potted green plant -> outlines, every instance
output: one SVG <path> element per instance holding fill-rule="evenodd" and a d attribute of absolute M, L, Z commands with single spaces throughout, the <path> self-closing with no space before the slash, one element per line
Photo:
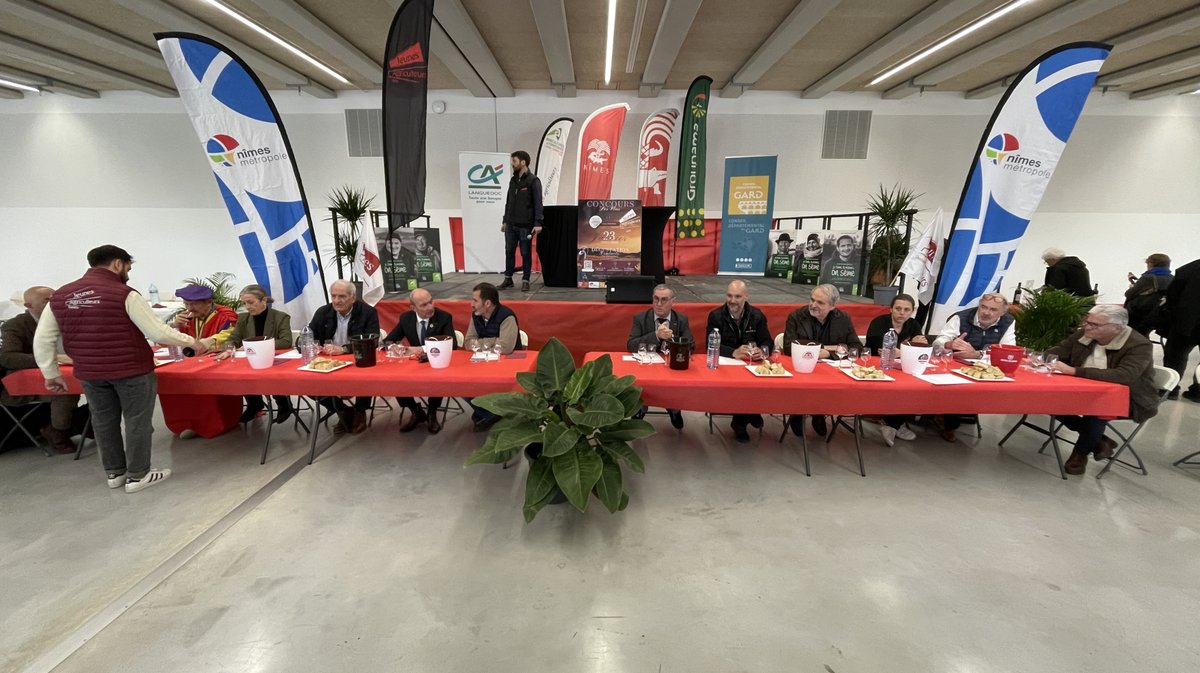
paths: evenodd
<path fill-rule="evenodd" d="M 228 272 L 216 272 L 204 278 L 188 278 L 183 281 L 185 285 L 197 285 L 213 289 L 213 304 L 224 305 L 236 311 L 241 307 L 240 297 L 237 293 L 238 288 L 235 286 L 236 276 Z M 167 322 L 173 322 L 174 318 L 184 309 L 175 310 L 167 319 Z"/>
<path fill-rule="evenodd" d="M 363 220 L 369 212 L 374 200 L 374 196 L 368 197 L 363 189 L 347 185 L 334 190 L 328 197 L 331 216 L 330 220 L 336 220 L 338 226 L 334 231 L 334 248 L 333 263 L 338 265 L 340 269 L 348 267 L 352 280 L 358 280 L 354 268 L 354 264 L 360 229 L 363 225 Z"/>
<path fill-rule="evenodd" d="M 889 189 L 880 184 L 878 193 L 868 196 L 867 206 L 869 214 L 867 226 L 871 242 L 868 273 L 876 303 L 888 305 L 897 292 L 890 284 L 907 255 L 909 244 L 904 226 L 915 211 L 914 204 L 921 195 L 898 184 Z"/>
<path fill-rule="evenodd" d="M 1058 344 L 1077 330 L 1081 321 L 1095 303 L 1094 297 L 1080 297 L 1052 287 L 1045 286 L 1036 290 L 1026 290 L 1023 302 L 1015 317 L 1017 345 L 1039 351 L 1046 350 Z"/>
<path fill-rule="evenodd" d="M 635 376 L 613 376 L 611 356 L 605 355 L 576 368 L 569 350 L 559 341 L 552 337 L 538 353 L 535 371 L 516 374 L 523 392 L 489 394 L 473 399 L 475 404 L 503 417 L 489 432 L 486 442 L 469 456 L 465 464 L 505 463 L 524 450 L 530 461 L 523 508 L 525 522 L 530 522 L 551 501 L 566 501 L 585 512 L 592 494 L 612 513 L 626 509 L 629 499 L 624 487 L 622 464 L 636 472 L 644 473 L 644 464 L 628 442 L 655 434 L 654 426 L 633 417 L 642 407 L 641 389 L 633 384 Z"/>

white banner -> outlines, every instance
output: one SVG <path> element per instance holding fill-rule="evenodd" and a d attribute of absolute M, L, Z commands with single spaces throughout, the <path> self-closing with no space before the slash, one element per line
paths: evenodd
<path fill-rule="evenodd" d="M 639 138 L 639 164 L 637 182 L 637 197 L 644 206 L 664 206 L 672 145 L 679 113 L 677 109 L 667 108 L 649 116 L 644 123 Z"/>
<path fill-rule="evenodd" d="M 536 158 L 534 172 L 541 181 L 543 189 L 543 206 L 549 206 L 558 205 L 558 194 L 566 145 L 573 123 L 573 119 L 567 118 L 558 118 L 545 130 Z"/>
<path fill-rule="evenodd" d="M 505 246 L 504 236 L 501 229 L 509 180 L 511 176 L 510 157 L 505 153 L 483 152 L 459 152 L 460 198 L 463 224 L 464 272 L 503 272 L 505 264 L 504 254 Z"/>
<path fill-rule="evenodd" d="M 938 272 L 944 252 L 944 245 L 947 234 L 943 210 L 939 207 L 919 240 L 912 246 L 898 273 L 906 273 L 906 281 L 913 283 L 917 290 L 910 290 L 920 304 L 929 303 L 932 298 Z"/>
<path fill-rule="evenodd" d="M 369 305 L 373 306 L 385 296 L 385 290 L 382 269 L 375 233 L 367 226 L 363 224 L 360 228 L 354 263 L 354 271 L 363 284 L 363 293 L 361 299 Z"/>

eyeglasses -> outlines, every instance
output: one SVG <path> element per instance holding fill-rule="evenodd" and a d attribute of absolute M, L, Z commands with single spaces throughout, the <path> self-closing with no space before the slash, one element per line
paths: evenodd
<path fill-rule="evenodd" d="M 1111 325 L 1113 323 L 1098 323 L 1084 320 L 1082 324 L 1083 328 L 1091 328 L 1096 329 L 1107 326 Z"/>
<path fill-rule="evenodd" d="M 667 303 L 673 301 L 674 297 L 659 297 L 655 296 L 652 301 L 655 303 Z"/>

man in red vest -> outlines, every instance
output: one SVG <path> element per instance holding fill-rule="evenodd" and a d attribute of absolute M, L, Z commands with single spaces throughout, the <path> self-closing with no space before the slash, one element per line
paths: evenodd
<path fill-rule="evenodd" d="M 110 489 L 123 487 L 128 494 L 140 491 L 170 477 L 170 469 L 151 469 L 151 434 L 156 390 L 155 363 L 147 338 L 162 344 L 194 348 L 198 354 L 207 351 L 207 345 L 160 322 L 145 299 L 126 284 L 133 261 L 128 252 L 116 246 L 104 245 L 88 252 L 89 271 L 81 278 L 58 289 L 51 298 L 49 308 L 40 319 L 34 338 L 34 355 L 50 392 L 63 393 L 68 389 L 56 359 L 56 344 L 61 335 L 65 352 L 74 360 L 74 376 L 81 382 L 91 409 L 94 432 Z M 122 417 L 125 423 L 125 435 L 121 429 Z"/>

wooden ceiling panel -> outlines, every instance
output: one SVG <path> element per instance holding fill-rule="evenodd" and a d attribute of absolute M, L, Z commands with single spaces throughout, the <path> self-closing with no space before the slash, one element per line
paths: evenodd
<path fill-rule="evenodd" d="M 665 86 L 669 89 L 686 89 L 697 75 L 712 76 L 714 90 L 723 87 L 797 5 L 794 0 L 748 0 L 715 2 L 710 0 L 701 5 Z"/>

